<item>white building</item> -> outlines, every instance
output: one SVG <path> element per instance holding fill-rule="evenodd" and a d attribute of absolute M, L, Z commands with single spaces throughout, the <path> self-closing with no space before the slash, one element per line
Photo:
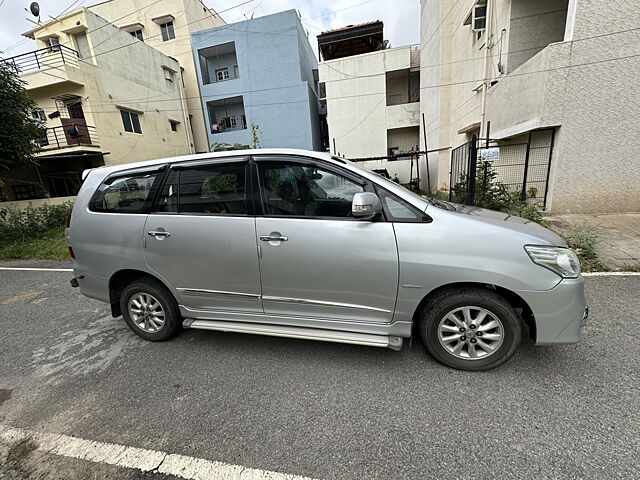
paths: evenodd
<path fill-rule="evenodd" d="M 489 136 L 500 144 L 526 141 L 532 131 L 549 151 L 548 183 L 540 181 L 538 185 L 546 190 L 546 209 L 555 212 L 604 212 L 640 210 L 640 145 L 638 141 L 640 106 L 637 79 L 640 75 L 640 31 L 638 27 L 638 1 L 533 0 L 421 0 L 421 112 L 425 114 L 429 149 L 460 146 L 474 135 L 484 137 L 490 121 Z M 450 152 L 430 154 L 431 171 L 437 169 L 437 187 L 450 188 Z"/>
<path fill-rule="evenodd" d="M 419 149 L 420 98 L 419 83 L 419 50 L 414 45 L 387 49 L 377 49 L 375 42 L 368 53 L 351 54 L 360 50 L 351 45 L 342 51 L 349 56 L 327 59 L 332 54 L 327 52 L 322 37 L 333 35 L 344 35 L 345 31 L 366 28 L 379 23 L 379 38 L 382 39 L 382 22 L 373 22 L 324 33 L 319 37 L 319 49 L 325 59 L 319 65 L 320 92 L 325 97 L 320 101 L 326 104 L 328 132 L 328 143 L 330 151 L 350 159 L 381 157 Z M 361 163 L 369 169 L 386 168 L 392 177 L 397 175 L 402 184 L 410 182 L 409 160 L 376 160 Z"/>

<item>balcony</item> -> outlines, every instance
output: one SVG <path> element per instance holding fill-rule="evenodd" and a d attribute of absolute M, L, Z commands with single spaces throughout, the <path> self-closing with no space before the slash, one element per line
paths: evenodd
<path fill-rule="evenodd" d="M 50 156 L 52 151 L 63 150 L 63 152 L 57 152 L 54 154 L 70 153 L 69 148 L 72 151 L 92 152 L 99 153 L 101 152 L 98 138 L 95 127 L 81 123 L 68 123 L 68 124 L 45 129 L 45 135 L 40 139 L 37 142 L 41 149 L 36 156 Z"/>
<path fill-rule="evenodd" d="M 204 85 L 232 80 L 239 78 L 239 72 L 234 41 L 223 44 L 214 46 L 198 50 L 202 80 Z"/>
<path fill-rule="evenodd" d="M 18 75 L 27 83 L 26 90 L 32 90 L 46 86 L 65 83 L 76 85 L 83 85 L 84 81 L 80 69 L 80 59 L 77 51 L 63 45 L 55 45 L 5 59 L 0 59 L 4 66 Z"/>

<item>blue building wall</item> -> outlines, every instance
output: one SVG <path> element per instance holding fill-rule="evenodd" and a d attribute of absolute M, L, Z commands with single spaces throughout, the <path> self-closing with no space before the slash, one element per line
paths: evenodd
<path fill-rule="evenodd" d="M 194 59 L 196 66 L 210 146 L 215 143 L 241 144 L 252 145 L 251 122 L 259 126 L 261 135 L 260 146 L 264 148 L 271 147 L 299 148 L 316 150 L 320 148 L 320 137 L 317 94 L 313 71 L 317 66 L 317 62 L 295 9 L 192 33 Z M 204 85 L 200 68 L 201 63 L 198 50 L 234 41 L 239 78 Z M 243 96 L 247 129 L 212 134 L 207 102 L 235 96 Z"/>

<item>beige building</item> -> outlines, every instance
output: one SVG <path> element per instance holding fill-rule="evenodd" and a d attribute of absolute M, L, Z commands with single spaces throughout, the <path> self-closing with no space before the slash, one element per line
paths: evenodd
<path fill-rule="evenodd" d="M 210 147 L 207 137 L 192 47 L 191 33 L 225 24 L 224 20 L 213 10 L 208 7 L 200 0 L 109 0 L 89 7 L 89 9 L 118 26 L 124 31 L 161 52 L 177 60 L 182 68 L 181 76 L 185 91 L 186 104 L 189 115 L 193 147 L 197 153 L 208 152 Z"/>
<path fill-rule="evenodd" d="M 421 111 L 425 114 L 429 149 L 460 146 L 474 135 L 486 137 L 487 122 L 490 126 L 489 135 L 496 145 L 521 143 L 532 137 L 530 155 L 538 148 L 549 152 L 548 182 L 540 180 L 535 188 L 545 188 L 547 210 L 566 213 L 591 212 L 640 211 L 640 145 L 638 141 L 640 109 L 637 79 L 640 75 L 640 36 L 637 1 L 533 0 L 421 0 Z M 431 171 L 437 170 L 438 187 L 449 188 L 450 152 L 430 154 Z"/>
<path fill-rule="evenodd" d="M 357 54 L 360 47 L 347 36 L 346 45 L 344 31 L 357 30 L 349 33 L 358 40 L 364 32 L 372 37 L 377 33 L 382 40 L 382 22 L 370 22 L 365 24 L 325 32 L 319 37 L 320 49 L 325 59 L 319 65 L 319 79 L 321 87 L 322 102 L 326 107 L 328 134 L 328 144 L 331 152 L 352 159 L 389 156 L 419 150 L 420 98 L 419 81 L 420 77 L 419 50 L 415 45 L 380 50 L 374 41 L 370 52 Z M 402 184 L 411 181 L 410 160 L 405 159 L 390 161 L 384 160 L 359 162 L 368 169 L 387 169 L 392 178 L 397 175 Z M 365 31 L 379 23 L 378 29 L 372 33 Z M 334 51 L 343 52 L 344 56 L 333 58 Z M 331 36 L 339 37 L 333 42 Z"/>
<path fill-rule="evenodd" d="M 191 153 L 190 136 L 187 127 L 188 118 L 180 82 L 180 66 L 176 60 L 141 42 L 131 43 L 131 36 L 86 8 L 80 8 L 41 24 L 24 35 L 35 40 L 36 50 L 1 61 L 18 73 L 38 107 L 32 114 L 46 129 L 43 138 L 39 140 L 41 150 L 38 154 L 39 166 L 8 172 L 3 176 L 5 194 L 9 200 L 20 200 L 45 196 L 59 197 L 75 195 L 81 181 L 81 173 L 85 168 Z"/>

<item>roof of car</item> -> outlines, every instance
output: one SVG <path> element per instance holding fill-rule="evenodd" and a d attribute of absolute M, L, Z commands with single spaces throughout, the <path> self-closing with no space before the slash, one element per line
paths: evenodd
<path fill-rule="evenodd" d="M 107 165 L 91 170 L 96 170 L 102 173 L 109 174 L 123 170 L 127 170 L 169 163 L 177 163 L 198 160 L 202 160 L 209 159 L 214 160 L 218 159 L 222 160 L 230 157 L 245 156 L 270 155 L 291 155 L 311 157 L 335 164 L 346 163 L 346 161 L 337 158 L 328 153 L 299 149 L 271 148 L 263 149 L 251 149 L 213 152 L 155 159 L 114 165 Z"/>

